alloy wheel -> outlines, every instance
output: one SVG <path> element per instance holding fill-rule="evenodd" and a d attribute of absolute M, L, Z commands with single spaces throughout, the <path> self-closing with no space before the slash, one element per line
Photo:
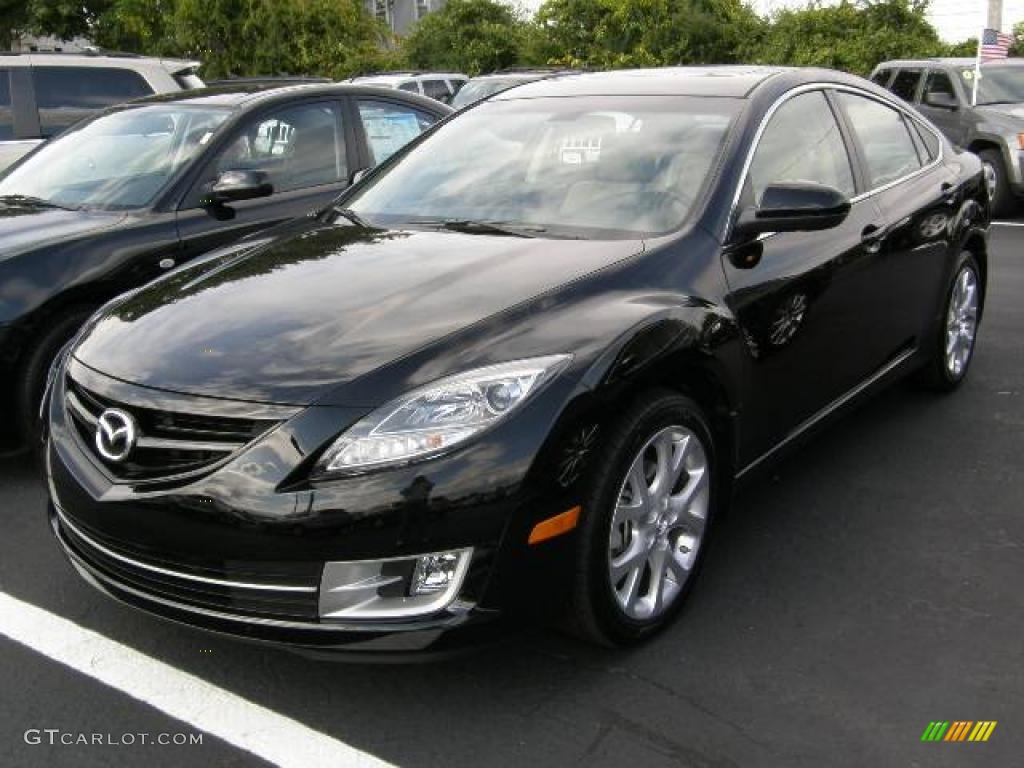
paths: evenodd
<path fill-rule="evenodd" d="M 958 274 L 954 282 L 947 312 L 945 347 L 946 370 L 954 380 L 959 379 L 964 373 L 971 355 L 976 337 L 979 301 L 978 279 L 974 270 L 969 266 L 964 266 Z"/>
<path fill-rule="evenodd" d="M 710 476 L 706 450 L 697 434 L 681 425 L 663 428 L 649 439 L 635 456 L 621 486 L 611 525 L 608 552 L 608 574 L 617 604 L 625 615 L 634 620 L 652 620 L 667 611 L 680 595 L 696 564 L 706 528 L 710 490 Z"/>
<path fill-rule="evenodd" d="M 983 162 L 983 173 L 986 190 L 989 201 L 995 200 L 998 190 L 998 175 L 991 163 Z"/>

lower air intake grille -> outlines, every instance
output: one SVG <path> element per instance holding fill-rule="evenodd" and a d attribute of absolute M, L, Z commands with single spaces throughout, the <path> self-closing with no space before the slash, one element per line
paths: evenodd
<path fill-rule="evenodd" d="M 57 515 L 58 534 L 68 548 L 92 568 L 114 582 L 162 599 L 182 604 L 244 616 L 315 621 L 317 616 L 318 575 L 314 573 L 298 574 L 282 577 L 255 576 L 249 571 L 223 566 L 199 567 L 162 559 L 158 561 L 123 549 L 86 532 L 61 514 Z"/>

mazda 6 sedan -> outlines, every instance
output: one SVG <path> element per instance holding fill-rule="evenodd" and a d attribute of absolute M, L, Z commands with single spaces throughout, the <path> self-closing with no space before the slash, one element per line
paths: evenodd
<path fill-rule="evenodd" d="M 712 68 L 629 71 L 556 77 L 506 91 L 437 126 L 380 166 L 316 217 L 293 221 L 242 247 L 214 253 L 108 305 L 92 318 L 53 370 L 48 390 L 50 519 L 59 544 L 81 576 L 110 596 L 163 617 L 225 633 L 318 651 L 376 654 L 447 651 L 492 633 L 499 617 L 541 616 L 599 644 L 624 645 L 642 640 L 672 621 L 694 583 L 716 515 L 726 506 L 733 488 L 859 398 L 908 373 L 935 390 L 955 390 L 968 373 L 985 298 L 988 205 L 980 160 L 953 147 L 911 107 L 864 80 L 824 70 Z"/>

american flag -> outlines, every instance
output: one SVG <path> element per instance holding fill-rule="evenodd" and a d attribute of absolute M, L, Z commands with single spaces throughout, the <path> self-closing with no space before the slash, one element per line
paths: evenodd
<path fill-rule="evenodd" d="M 1002 33 L 993 29 L 984 29 L 980 45 L 980 60 L 984 61 L 1007 58 L 1009 49 L 1014 44 L 1014 36 Z"/>

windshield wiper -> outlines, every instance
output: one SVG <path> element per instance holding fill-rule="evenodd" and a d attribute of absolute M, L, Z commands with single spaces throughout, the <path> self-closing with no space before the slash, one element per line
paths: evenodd
<path fill-rule="evenodd" d="M 68 206 L 59 204 L 42 198 L 18 194 L 11 194 L 9 195 L 0 195 L 0 203 L 4 203 L 27 206 L 33 206 L 41 208 L 52 208 L 66 210 L 73 210 L 73 208 Z"/>
<path fill-rule="evenodd" d="M 426 220 L 415 220 L 408 222 L 415 226 L 434 226 L 442 229 L 473 234 L 494 234 L 527 238 L 535 237 L 539 234 L 546 232 L 546 228 L 539 226 L 506 221 L 473 220 L 469 219 L 428 219 Z"/>
<path fill-rule="evenodd" d="M 994 101 L 979 102 L 977 106 L 999 105 L 1018 104 L 1023 103 L 1019 100 L 992 100 Z"/>
<path fill-rule="evenodd" d="M 334 206 L 333 211 L 357 226 L 364 228 L 370 228 L 370 225 L 355 212 L 352 209 L 339 206 Z"/>

